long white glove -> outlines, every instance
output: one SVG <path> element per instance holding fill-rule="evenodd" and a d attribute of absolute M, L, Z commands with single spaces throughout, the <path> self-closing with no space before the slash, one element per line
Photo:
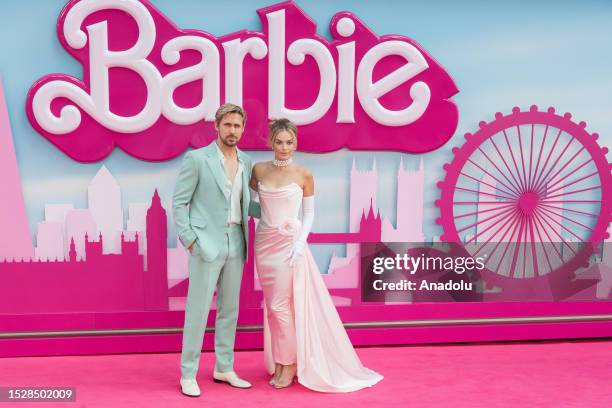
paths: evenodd
<path fill-rule="evenodd" d="M 312 228 L 314 220 L 314 196 L 304 197 L 302 201 L 303 214 L 302 223 L 302 228 L 299 236 L 294 243 L 289 255 L 289 266 L 293 267 L 296 263 L 303 256 L 307 241 L 308 236 Z"/>

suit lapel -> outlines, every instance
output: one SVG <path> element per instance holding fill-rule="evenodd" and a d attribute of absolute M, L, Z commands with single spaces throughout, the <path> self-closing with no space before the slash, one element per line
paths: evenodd
<path fill-rule="evenodd" d="M 214 146 L 215 140 L 208 147 L 206 153 L 206 161 L 217 184 L 223 196 L 227 199 L 224 184 L 225 186 L 225 176 L 222 172 L 224 170 L 222 165 L 220 161 L 216 150 L 216 146 Z"/>
<path fill-rule="evenodd" d="M 245 240 L 245 244 L 248 249 L 248 221 L 249 217 L 248 215 L 250 203 L 250 197 L 249 184 L 251 165 L 250 158 L 246 154 L 239 150 L 238 151 L 238 155 L 243 167 L 242 178 L 242 195 L 241 206 L 243 223 L 242 223 Z"/>
<path fill-rule="evenodd" d="M 248 193 L 249 184 L 250 162 L 248 156 L 238 149 L 238 157 L 241 162 L 243 167 L 242 178 L 242 183 L 243 199 L 247 198 L 245 193 Z"/>
<path fill-rule="evenodd" d="M 250 163 L 247 155 L 238 150 L 238 157 L 242 165 L 242 208 L 243 218 L 246 219 L 246 215 L 249 211 L 249 177 Z"/>

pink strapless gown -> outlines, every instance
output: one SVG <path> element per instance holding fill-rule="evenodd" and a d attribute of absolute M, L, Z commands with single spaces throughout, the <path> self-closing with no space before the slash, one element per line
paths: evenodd
<path fill-rule="evenodd" d="M 255 237 L 255 261 L 265 300 L 264 325 L 264 352 L 266 369 L 271 375 L 274 371 L 274 363 L 287 364 L 297 363 L 297 375 L 299 383 L 310 389 L 323 392 L 350 392 L 374 385 L 383 378 L 380 374 L 366 368 L 361 363 L 349 339 L 311 253 L 307 246 L 303 257 L 291 268 L 288 264 L 289 253 L 295 239 L 299 236 L 301 224 L 298 217 L 303 191 L 295 182 L 280 188 L 271 188 L 259 183 L 259 194 L 262 213 Z"/>

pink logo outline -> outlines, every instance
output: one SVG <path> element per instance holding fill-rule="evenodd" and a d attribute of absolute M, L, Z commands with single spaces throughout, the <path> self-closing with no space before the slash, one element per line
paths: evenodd
<path fill-rule="evenodd" d="M 56 30 L 62 46 L 83 65 L 83 80 L 64 74 L 49 74 L 34 83 L 26 97 L 27 116 L 34 129 L 74 160 L 91 163 L 105 158 L 116 146 L 138 159 L 153 161 L 169 160 L 179 155 L 188 147 L 201 147 L 211 141 L 215 134 L 211 114 L 222 101 L 239 99 L 250 116 L 240 148 L 251 150 L 267 150 L 267 117 L 294 116 L 300 127 L 300 150 L 308 152 L 331 152 L 345 147 L 352 150 L 391 150 L 419 153 L 435 150 L 451 138 L 457 128 L 458 108 L 450 98 L 459 92 L 451 77 L 437 61 L 412 39 L 398 35 L 377 36 L 351 12 L 339 12 L 331 19 L 330 30 L 334 39 L 330 41 L 316 34 L 317 24 L 291 1 L 257 10 L 262 22 L 262 32 L 245 30 L 218 37 L 202 31 L 180 29 L 146 0 L 109 3 L 113 8 L 96 8 L 91 0 L 70 0 L 60 14 Z M 193 69 L 204 60 L 203 79 L 182 83 Z M 242 63 L 240 75 L 228 68 L 237 65 L 224 63 L 231 58 Z M 143 61 L 127 60 L 125 53 L 141 51 Z M 239 91 L 230 89 L 235 80 L 243 81 Z M 286 79 L 279 85 L 275 80 L 280 72 Z M 193 111 L 204 105 L 199 118 Z M 194 44 L 201 47 L 199 52 L 192 48 Z M 180 109 L 192 110 L 190 116 Z"/>

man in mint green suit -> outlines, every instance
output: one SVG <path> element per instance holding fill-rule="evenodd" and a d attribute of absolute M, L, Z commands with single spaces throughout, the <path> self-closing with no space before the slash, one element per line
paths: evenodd
<path fill-rule="evenodd" d="M 173 197 L 173 214 L 182 245 L 189 250 L 189 285 L 185 315 L 181 360 L 181 391 L 188 396 L 200 396 L 200 390 L 196 381 L 204 335 L 210 307 L 215 289 L 217 290 L 217 311 L 215 327 L 215 347 L 216 363 L 213 377 L 216 382 L 225 382 L 237 388 L 250 388 L 251 384 L 237 376 L 234 370 L 234 346 L 243 264 L 247 254 L 249 208 L 256 217 L 259 209 L 256 203 L 251 204 L 248 184 L 252 168 L 250 157 L 236 148 L 243 132 L 246 116 L 241 107 L 231 104 L 225 104 L 216 112 L 215 123 L 218 138 L 208 146 L 186 153 L 177 181 Z"/>

